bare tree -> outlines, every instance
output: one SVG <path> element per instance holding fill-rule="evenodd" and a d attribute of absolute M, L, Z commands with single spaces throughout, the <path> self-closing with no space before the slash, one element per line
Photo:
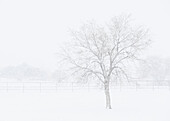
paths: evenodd
<path fill-rule="evenodd" d="M 116 79 L 122 79 L 122 77 L 128 78 L 128 75 L 126 71 L 129 60 L 139 59 L 137 57 L 140 51 L 144 49 L 149 43 L 148 34 L 148 29 L 141 27 L 132 27 L 131 24 L 130 17 L 122 15 L 123 16 L 117 16 L 112 18 L 110 22 L 102 26 L 97 24 L 94 22 L 89 22 L 80 27 L 79 30 L 74 30 L 76 31 L 71 30 L 72 40 L 73 46 L 65 51 L 65 57 L 73 66 L 72 68 L 76 70 L 75 72 L 81 73 L 82 77 L 86 77 L 86 79 L 91 80 L 96 79 L 102 83 L 105 92 L 106 98 L 106 108 L 111 109 L 111 103 L 109 87 L 110 87 L 110 82 Z"/>

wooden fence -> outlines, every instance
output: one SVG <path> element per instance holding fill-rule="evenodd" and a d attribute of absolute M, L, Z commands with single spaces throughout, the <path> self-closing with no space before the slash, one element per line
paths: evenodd
<path fill-rule="evenodd" d="M 65 83 L 63 82 L 61 83 L 44 81 L 20 82 L 2 82 L 1 80 L 0 85 L 0 92 L 50 92 L 67 91 L 84 90 L 86 91 L 102 89 L 102 85 L 101 84 L 91 83 L 79 84 L 81 83 L 69 82 Z M 157 80 L 158 81 L 152 80 L 131 80 L 130 82 L 124 83 L 117 82 L 111 83 L 111 89 L 120 89 L 118 90 L 125 89 L 137 89 L 135 90 L 144 89 L 153 89 L 151 90 L 159 89 L 163 89 L 167 88 L 170 89 L 170 80 L 163 80 L 165 81 Z"/>

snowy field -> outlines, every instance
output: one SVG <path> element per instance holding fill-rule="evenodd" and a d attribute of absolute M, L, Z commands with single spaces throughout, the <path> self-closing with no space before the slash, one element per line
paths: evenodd
<path fill-rule="evenodd" d="M 110 110 L 105 109 L 105 97 L 103 91 L 83 91 L 79 90 L 72 92 L 61 92 L 63 91 L 52 93 L 14 93 L 10 92 L 6 93 L 0 93 L 0 121 L 170 121 L 170 90 L 166 89 L 148 90 L 134 90 L 130 89 L 118 90 L 115 89 L 111 91 L 112 103 L 112 109 Z"/>

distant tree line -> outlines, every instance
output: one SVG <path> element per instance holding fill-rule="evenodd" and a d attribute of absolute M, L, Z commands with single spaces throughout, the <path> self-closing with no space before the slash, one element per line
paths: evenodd
<path fill-rule="evenodd" d="M 9 82 L 12 78 L 13 79 L 17 81 L 52 81 L 61 82 L 65 80 L 67 76 L 66 75 L 63 71 L 56 70 L 52 72 L 48 72 L 40 68 L 35 67 L 28 64 L 24 64 L 26 63 L 20 65 L 14 66 L 8 66 L 0 69 L 0 77 L 2 81 L 4 77 L 5 78 L 9 80 Z"/>

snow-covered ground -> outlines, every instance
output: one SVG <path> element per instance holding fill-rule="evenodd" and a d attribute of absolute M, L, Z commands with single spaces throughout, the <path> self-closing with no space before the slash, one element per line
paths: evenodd
<path fill-rule="evenodd" d="M 79 90 L 72 92 L 62 92 L 62 91 L 54 93 L 0 93 L 0 121 L 170 121 L 170 92 L 168 89 L 148 90 L 128 90 L 126 89 L 122 90 L 118 90 L 114 89 L 111 93 L 112 101 L 112 109 L 110 110 L 105 109 L 105 97 L 103 91 L 83 91 Z"/>

